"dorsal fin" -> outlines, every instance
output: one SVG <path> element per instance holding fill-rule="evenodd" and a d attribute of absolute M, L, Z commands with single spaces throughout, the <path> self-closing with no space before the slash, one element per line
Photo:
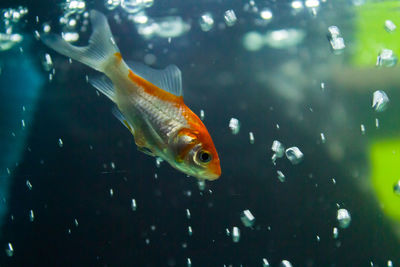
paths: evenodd
<path fill-rule="evenodd" d="M 127 61 L 128 65 L 135 74 L 145 79 L 160 88 L 164 90 L 177 96 L 183 96 L 182 83 L 181 72 L 178 67 L 174 65 L 170 65 L 163 69 L 154 69 L 142 63 L 134 61 Z"/>

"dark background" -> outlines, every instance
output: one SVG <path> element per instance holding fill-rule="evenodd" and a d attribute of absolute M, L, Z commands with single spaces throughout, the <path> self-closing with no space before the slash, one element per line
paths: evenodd
<path fill-rule="evenodd" d="M 157 56 L 156 68 L 173 63 L 182 69 L 186 103 L 197 115 L 200 109 L 205 109 L 205 121 L 220 155 L 223 173 L 220 179 L 207 185 L 206 190 L 201 193 L 194 178 L 188 178 L 164 163 L 157 169 L 154 159 L 137 151 L 131 135 L 111 114 L 112 104 L 86 83 L 85 75 L 93 71 L 78 63 L 69 64 L 67 59 L 50 51 L 56 67 L 55 79 L 43 88 L 23 157 L 13 174 L 9 212 L 2 230 L 1 243 L 6 248 L 8 242 L 12 242 L 15 252 L 13 258 L 0 253 L 0 266 L 184 266 L 189 256 L 193 266 L 221 266 L 225 265 L 261 266 L 263 257 L 276 267 L 285 258 L 295 266 L 368 266 L 370 261 L 383 267 L 390 258 L 396 266 L 400 261 L 398 242 L 372 198 L 362 193 L 351 178 L 347 165 L 332 161 L 318 140 L 319 129 L 305 129 L 304 125 L 312 125 L 316 115 L 309 111 L 310 102 L 299 108 L 303 121 L 293 121 L 286 116 L 287 103 L 277 97 L 264 85 L 256 82 L 252 74 L 261 68 L 267 72 L 289 57 L 301 59 L 298 52 L 264 50 L 260 53 L 249 53 L 242 48 L 241 39 L 244 33 L 258 28 L 250 23 L 249 15 L 241 11 L 243 4 L 235 3 L 205 1 L 203 5 L 187 1 L 155 1 L 154 6 L 147 11 L 150 16 L 159 16 L 171 13 L 192 21 L 192 29 L 188 34 L 172 40 L 170 45 L 164 38 L 146 41 L 137 35 L 134 25 L 126 21 L 119 25 L 111 21 L 111 28 L 124 57 L 128 59 L 143 60 L 144 54 L 151 53 Z M 45 21 L 53 20 L 54 25 L 60 13 L 60 3 L 55 1 L 19 1 L 29 8 L 28 22 L 24 28 L 27 36 L 39 27 L 33 22 L 36 15 Z M 203 11 L 212 11 L 218 23 L 222 21 L 222 12 L 233 7 L 242 18 L 235 27 L 203 33 L 197 25 L 197 18 Z M 276 166 L 272 166 L 270 146 L 275 138 L 287 146 L 297 145 L 306 156 L 300 165 L 292 165 L 285 159 L 279 159 Z M 340 231 L 338 240 L 332 239 L 332 228 L 336 226 L 336 203 L 350 211 L 352 218 L 350 228 Z M 269 3 L 277 17 L 269 27 L 291 25 L 287 3 Z M 312 43 L 315 22 L 306 15 L 296 18 L 302 27 L 311 31 L 303 46 Z M 30 56 L 40 65 L 38 54 L 49 50 L 40 43 L 32 41 L 32 45 L 21 56 Z M 245 228 L 240 221 L 240 212 L 249 208 L 257 219 L 254 228 Z M 231 117 L 237 117 L 242 123 L 241 132 L 236 137 L 229 132 L 228 123 Z M 240 226 L 241 241 L 235 244 L 225 233 L 225 229 Z M 288 180 L 284 183 L 279 183 L 275 170 L 282 170 Z M 365 161 L 362 151 L 353 151 L 354 161 Z M 99 3 L 87 2 L 88 8 L 95 7 L 110 15 Z M 255 145 L 249 145 L 248 131 L 254 131 Z M 139 207 L 133 212 L 130 206 L 133 197 Z M 231 82 L 221 82 L 221 73 L 228 76 Z M 36 220 L 29 222 L 29 212 L 32 208 Z M 31 191 L 25 186 L 28 178 L 34 187 Z M 4 7 L 17 6 L 14 2 L 0 4 Z M 153 50 L 146 49 L 148 41 L 154 44 Z M 193 236 L 188 235 L 187 226 L 192 226 Z M 63 148 L 58 147 L 58 138 L 63 140 Z M 186 218 L 186 209 L 191 211 L 191 219 Z M 111 161 L 115 163 L 115 170 L 110 167 Z M 88 35 L 82 34 L 83 44 Z M 111 198 L 109 191 L 112 187 L 114 194 Z M 80 223 L 75 227 L 74 218 Z M 326 5 L 328 11 L 334 7 Z M 13 75 L 4 71 L 2 75 Z"/>

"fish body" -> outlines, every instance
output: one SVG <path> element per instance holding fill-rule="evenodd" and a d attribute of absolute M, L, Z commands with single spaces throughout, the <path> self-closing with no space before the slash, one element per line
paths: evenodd
<path fill-rule="evenodd" d="M 93 32 L 87 47 L 76 47 L 64 41 L 59 35 L 45 35 L 42 39 L 44 43 L 58 52 L 83 63 L 105 74 L 102 78 L 89 79 L 91 84 L 115 103 L 117 108 L 114 112 L 116 116 L 131 132 L 134 136 L 135 142 L 139 150 L 149 155 L 159 157 L 166 161 L 173 167 L 187 174 L 201 179 L 214 180 L 220 177 L 221 171 L 219 158 L 211 137 L 202 121 L 185 104 L 183 98 L 181 71 L 173 64 L 162 70 L 156 70 L 137 62 L 133 63 L 125 62 L 118 48 L 113 40 L 107 21 L 104 15 L 96 11 L 91 11 L 90 15 L 93 28 Z"/>

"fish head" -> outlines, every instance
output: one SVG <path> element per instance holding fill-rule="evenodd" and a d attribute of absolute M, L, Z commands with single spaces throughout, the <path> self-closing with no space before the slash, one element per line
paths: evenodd
<path fill-rule="evenodd" d="M 194 130 L 185 128 L 180 130 L 174 139 L 173 145 L 174 149 L 175 165 L 174 167 L 189 175 L 200 179 L 215 180 L 219 178 L 221 174 L 221 170 L 219 157 L 211 138 L 208 132 L 205 128 L 201 130 Z"/>

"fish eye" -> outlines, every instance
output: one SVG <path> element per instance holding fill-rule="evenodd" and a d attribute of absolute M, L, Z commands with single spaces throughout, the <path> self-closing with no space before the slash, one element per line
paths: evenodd
<path fill-rule="evenodd" d="M 201 151 L 197 154 L 198 159 L 203 163 L 207 163 L 211 161 L 212 157 L 210 153 L 206 151 L 203 150 Z"/>

